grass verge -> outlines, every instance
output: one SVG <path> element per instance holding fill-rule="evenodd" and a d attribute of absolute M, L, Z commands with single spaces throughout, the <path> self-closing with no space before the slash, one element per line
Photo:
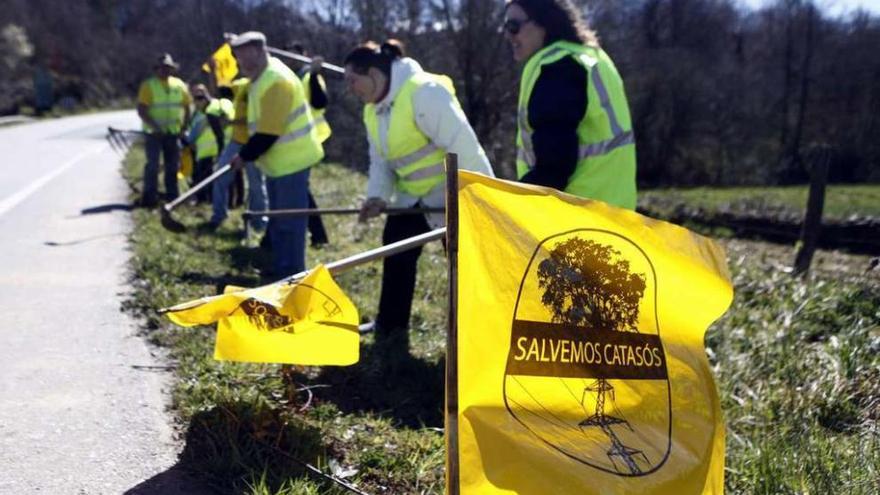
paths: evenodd
<path fill-rule="evenodd" d="M 216 362 L 212 359 L 213 329 L 178 329 L 156 314 L 155 309 L 217 292 L 227 284 L 250 286 L 260 283 L 256 271 L 269 261 L 264 252 L 239 246 L 240 219 L 231 220 L 214 234 L 200 234 L 194 229 L 180 236 L 162 230 L 157 211 L 134 210 L 135 229 L 131 237 L 134 294 L 128 308 L 143 318 L 145 332 L 154 343 L 169 348 L 178 375 L 172 398 L 186 443 L 182 462 L 233 493 L 286 494 L 346 493 L 305 473 L 290 455 L 351 481 L 368 493 L 443 493 L 444 450 L 442 431 L 443 364 L 446 302 L 445 259 L 439 244 L 429 245 L 421 259 L 411 335 L 411 356 L 394 363 L 397 372 L 390 377 L 379 371 L 379 358 L 369 335 L 364 338 L 361 362 L 352 368 L 303 368 L 284 378 L 278 366 Z M 868 258 L 820 251 L 813 274 L 807 279 L 794 279 L 779 269 L 793 258 L 791 249 L 762 243 L 725 240 L 737 293 L 732 309 L 710 329 L 706 345 L 717 377 L 727 424 L 727 487 L 730 493 L 878 493 L 880 483 L 880 276 L 866 272 Z M 332 260 L 379 245 L 380 221 L 363 228 L 350 217 L 327 217 L 330 246 L 308 252 L 309 264 Z M 313 168 L 312 187 L 321 207 L 357 205 L 365 179 L 335 164 Z M 364 314 L 375 313 L 381 267 L 375 263 L 339 276 L 337 281 Z M 143 159 L 142 149 L 135 147 L 126 159 L 123 172 L 131 185 L 138 188 Z M 207 206 L 184 206 L 174 215 L 192 227 L 208 219 Z"/>
<path fill-rule="evenodd" d="M 801 220 L 806 207 L 809 186 L 787 186 L 783 187 L 692 188 L 686 189 L 671 188 L 639 191 L 639 205 L 668 219 L 680 204 L 712 212 L 726 211 L 743 214 L 758 212 L 763 216 L 771 215 L 779 218 Z M 829 185 L 826 190 L 824 213 L 825 219 L 844 220 L 853 217 L 880 217 L 880 184 L 864 184 L 862 185 Z"/>

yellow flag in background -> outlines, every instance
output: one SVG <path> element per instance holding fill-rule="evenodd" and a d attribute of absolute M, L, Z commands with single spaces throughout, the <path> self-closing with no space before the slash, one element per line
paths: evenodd
<path fill-rule="evenodd" d="M 704 349 L 704 336 L 707 326 L 723 314 L 733 298 L 723 250 L 712 241 L 677 226 L 644 217 L 633 212 L 543 188 L 505 182 L 462 171 L 459 192 L 458 378 L 459 488 L 461 494 L 691 494 L 723 492 L 724 427 L 714 382 Z"/>
<path fill-rule="evenodd" d="M 358 312 L 352 303 L 336 284 L 325 267 L 320 265 L 301 281 L 294 284 L 278 283 L 251 289 L 230 292 L 185 303 L 168 309 L 166 315 L 181 327 L 218 323 L 214 358 L 219 360 L 310 365 L 348 365 L 357 363 L 359 356 Z"/>
<path fill-rule="evenodd" d="M 213 71 L 217 85 L 229 85 L 238 73 L 238 69 L 237 62 L 228 43 L 225 43 L 213 53 L 211 57 L 214 67 Z M 210 64 L 206 63 L 201 67 L 204 72 L 211 72 Z"/>

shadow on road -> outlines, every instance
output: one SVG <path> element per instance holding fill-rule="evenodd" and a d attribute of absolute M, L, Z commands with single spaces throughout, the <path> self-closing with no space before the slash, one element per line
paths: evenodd
<path fill-rule="evenodd" d="M 119 232 L 117 233 L 106 234 L 87 237 L 80 239 L 69 241 L 44 241 L 44 245 L 52 247 L 58 247 L 71 246 L 85 243 L 97 240 L 114 237 L 127 235 L 123 232 Z"/>
<path fill-rule="evenodd" d="M 110 203 L 80 210 L 80 215 L 86 215 L 101 214 L 116 211 L 131 211 L 137 207 L 136 205 L 123 203 Z"/>
<path fill-rule="evenodd" d="M 124 492 L 125 495 L 212 495 L 224 493 L 209 486 L 184 468 L 178 463 L 167 470 L 152 477 L 146 480 L 134 487 Z"/>

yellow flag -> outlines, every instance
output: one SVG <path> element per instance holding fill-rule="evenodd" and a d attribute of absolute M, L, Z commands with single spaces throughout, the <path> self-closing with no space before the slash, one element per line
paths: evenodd
<path fill-rule="evenodd" d="M 448 492 L 467 494 L 694 494 L 723 492 L 724 427 L 713 377 L 704 350 L 704 335 L 707 327 L 727 310 L 733 294 L 723 250 L 712 241 L 680 227 L 607 205 L 544 188 L 501 181 L 462 171 L 459 186 L 458 380 L 458 447 L 459 483 L 453 479 Z"/>
<path fill-rule="evenodd" d="M 336 284 L 325 267 L 321 264 L 296 284 L 278 283 L 251 289 L 226 291 L 221 295 L 199 299 L 170 308 L 165 312 L 171 320 L 181 326 L 205 325 L 218 322 L 214 358 L 220 360 L 308 365 L 350 365 L 358 362 L 359 354 L 358 312 L 352 303 Z"/>
<path fill-rule="evenodd" d="M 217 85 L 229 85 L 238 73 L 238 69 L 237 62 L 228 43 L 224 43 L 221 47 L 216 50 L 211 56 L 214 66 L 213 72 L 216 80 Z M 205 72 L 211 72 L 211 68 L 209 63 L 204 63 L 201 69 Z"/>
<path fill-rule="evenodd" d="M 194 169 L 193 150 L 191 146 L 186 146 L 181 149 L 179 169 L 177 175 L 178 180 L 185 179 L 191 177 Z"/>

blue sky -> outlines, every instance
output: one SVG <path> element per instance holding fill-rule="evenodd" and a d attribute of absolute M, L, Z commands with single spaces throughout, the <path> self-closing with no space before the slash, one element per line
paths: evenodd
<path fill-rule="evenodd" d="M 838 15 L 854 11 L 857 7 L 862 7 L 876 14 L 880 14 L 880 0 L 817 0 L 816 4 L 832 15 Z M 772 0 L 741 0 L 744 4 L 754 7 L 759 7 L 767 3 Z"/>

